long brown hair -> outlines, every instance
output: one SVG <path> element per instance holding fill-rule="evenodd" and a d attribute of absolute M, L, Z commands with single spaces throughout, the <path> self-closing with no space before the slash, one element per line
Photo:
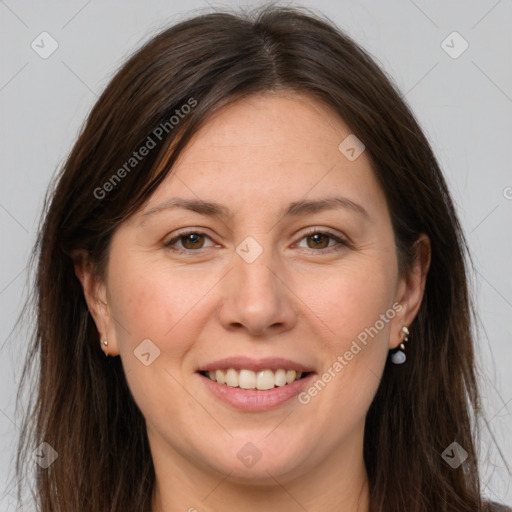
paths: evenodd
<path fill-rule="evenodd" d="M 79 282 L 73 271 L 72 251 L 86 249 L 100 278 L 108 260 L 109 242 L 118 225 L 140 208 L 167 174 L 192 135 L 216 111 L 229 102 L 259 92 L 282 90 L 309 94 L 328 105 L 363 143 L 389 205 L 401 270 L 406 273 L 413 258 L 414 243 L 420 233 L 428 234 L 432 245 L 432 257 L 422 306 L 411 327 L 413 343 L 408 343 L 408 363 L 399 366 L 388 363 L 366 419 L 364 457 L 369 478 L 372 512 L 472 512 L 486 510 L 481 498 L 475 448 L 474 422 L 479 412 L 472 337 L 472 311 L 467 286 L 466 244 L 442 172 L 424 134 L 395 86 L 365 51 L 327 20 L 306 10 L 270 6 L 248 14 L 221 12 L 200 15 L 166 29 L 138 50 L 117 72 L 93 108 L 47 199 L 34 259 L 36 263 L 35 298 L 36 328 L 21 384 L 27 383 L 31 368 L 37 372 L 36 391 L 23 427 L 17 462 L 20 478 L 29 471 L 30 451 L 44 441 L 55 449 L 59 458 L 47 469 L 36 467 L 36 501 L 40 512 L 149 512 L 155 476 L 143 418 L 129 391 L 120 358 L 105 358 Z M 440 455 L 454 440 L 469 454 L 464 464 L 453 470 Z M 145 144 L 150 135 L 156 146 L 136 164 L 126 167 L 135 150 Z M 195 103 L 177 123 L 169 122 L 178 109 Z"/>

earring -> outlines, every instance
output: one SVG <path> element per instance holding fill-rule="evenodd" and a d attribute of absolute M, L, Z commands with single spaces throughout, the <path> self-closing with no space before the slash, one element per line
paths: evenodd
<path fill-rule="evenodd" d="M 404 343 L 408 341 L 409 331 L 407 327 L 403 326 L 401 330 L 401 337 L 402 341 L 400 344 L 399 349 L 395 349 L 395 351 L 390 354 L 391 360 L 394 364 L 403 364 L 407 359 L 406 355 L 404 351 L 405 347 Z"/>
<path fill-rule="evenodd" d="M 103 342 L 102 340 L 102 344 L 106 347 L 108 346 L 108 342 L 106 338 Z M 105 356 L 108 357 L 109 353 L 108 355 L 108 352 L 105 352 Z"/>

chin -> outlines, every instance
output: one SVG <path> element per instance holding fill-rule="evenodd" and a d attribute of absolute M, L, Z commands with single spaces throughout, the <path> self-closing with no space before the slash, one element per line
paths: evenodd
<path fill-rule="evenodd" d="M 288 441 L 284 445 L 282 439 L 272 443 L 263 439 L 267 432 L 259 439 L 263 440 L 254 442 L 245 440 L 248 438 L 234 440 L 230 441 L 230 447 L 219 452 L 224 454 L 220 460 L 216 452 L 214 460 L 210 462 L 211 467 L 225 475 L 229 475 L 230 481 L 242 484 L 263 486 L 267 485 L 275 487 L 276 479 L 283 482 L 289 479 L 294 478 L 305 471 L 305 465 L 306 457 L 303 442 L 292 443 Z"/>

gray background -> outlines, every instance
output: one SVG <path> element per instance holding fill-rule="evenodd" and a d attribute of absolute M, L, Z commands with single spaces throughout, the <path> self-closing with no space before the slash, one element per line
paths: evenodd
<path fill-rule="evenodd" d="M 474 292 L 481 321 L 478 357 L 486 419 L 481 429 L 482 484 L 486 495 L 512 506 L 512 257 L 512 174 L 511 170 L 512 98 L 512 0 L 450 1 L 403 0 L 307 1 L 300 4 L 322 11 L 372 53 L 398 84 L 427 134 L 447 176 L 473 255 L 476 268 Z M 120 63 L 147 38 L 166 25 L 182 19 L 193 11 L 225 6 L 256 5 L 260 2 L 208 2 L 197 0 L 170 1 L 96 0 L 50 1 L 0 0 L 0 50 L 1 66 L 0 89 L 1 176 L 0 199 L 0 350 L 0 511 L 14 510 L 12 483 L 12 462 L 20 419 L 15 414 L 15 392 L 26 347 L 26 336 L 12 330 L 26 294 L 26 261 L 36 236 L 44 192 L 53 174 L 65 158 L 89 109 Z M 454 59 L 442 48 L 442 43 L 453 31 L 458 31 L 470 47 Z M 58 42 L 58 49 L 45 60 L 31 48 L 32 40 L 42 46 L 39 35 L 45 30 Z M 444 46 L 454 55 L 463 49 L 464 42 L 450 35 Z M 46 38 L 45 49 L 51 48 Z"/>

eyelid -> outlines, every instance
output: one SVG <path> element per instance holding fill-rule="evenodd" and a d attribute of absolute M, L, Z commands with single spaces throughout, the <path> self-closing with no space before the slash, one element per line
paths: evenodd
<path fill-rule="evenodd" d="M 353 246 L 352 242 L 345 236 L 334 232 L 328 228 L 314 227 L 315 228 L 310 228 L 306 231 L 299 234 L 299 242 L 305 238 L 312 235 L 317 234 L 321 234 L 326 235 L 333 239 L 338 243 L 327 247 L 327 248 L 322 249 L 304 248 L 309 251 L 321 253 L 326 253 L 332 251 L 339 250 L 341 246 L 347 248 L 352 248 Z"/>
<path fill-rule="evenodd" d="M 190 234 L 197 234 L 202 235 L 208 238 L 213 241 L 212 237 L 207 233 L 201 229 L 197 229 L 183 228 L 183 230 L 179 230 L 171 235 L 173 236 L 167 241 L 164 241 L 164 246 L 169 249 L 174 250 L 178 252 L 188 253 L 193 252 L 199 252 L 206 248 L 208 248 L 204 247 L 199 249 L 186 249 L 178 247 L 174 247 L 173 242 L 176 242 L 180 240 L 180 238 Z M 213 245 L 207 247 L 209 247 L 215 246 L 215 242 Z"/>
<path fill-rule="evenodd" d="M 195 252 L 199 253 L 205 249 L 215 246 L 215 243 L 210 235 L 200 229 L 183 228 L 174 233 L 170 239 L 164 243 L 164 247 L 173 251 L 188 254 Z M 310 252 L 323 254 L 343 249 L 344 248 L 352 248 L 353 244 L 346 236 L 338 234 L 328 228 L 314 227 L 315 228 L 310 228 L 298 234 L 298 242 L 309 236 L 316 234 L 321 234 L 326 235 L 338 243 L 325 248 L 319 249 L 299 247 L 301 249 L 306 249 L 306 251 Z M 198 234 L 210 239 L 214 243 L 209 246 L 196 249 L 189 249 L 177 247 L 173 245 L 183 237 L 190 234 Z M 297 246 L 296 242 L 293 246 Z"/>

